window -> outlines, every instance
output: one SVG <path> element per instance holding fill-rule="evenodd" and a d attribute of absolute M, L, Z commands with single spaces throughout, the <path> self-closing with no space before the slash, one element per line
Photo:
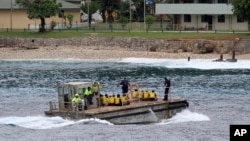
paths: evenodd
<path fill-rule="evenodd" d="M 227 0 L 218 0 L 218 3 L 226 3 L 227 5 Z"/>
<path fill-rule="evenodd" d="M 213 1 L 211 0 L 200 0 L 197 2 L 202 3 L 213 3 Z"/>
<path fill-rule="evenodd" d="M 184 15 L 184 22 L 191 22 L 191 15 Z"/>
<path fill-rule="evenodd" d="M 194 1 L 192 0 L 183 0 L 183 3 L 194 3 Z"/>
<path fill-rule="evenodd" d="M 206 15 L 202 15 L 201 18 L 201 22 L 208 22 L 208 16 Z"/>
<path fill-rule="evenodd" d="M 244 22 L 246 21 L 242 18 L 238 16 L 237 17 L 237 22 L 240 23 Z"/>
<path fill-rule="evenodd" d="M 225 21 L 225 15 L 219 15 L 218 18 L 218 23 L 224 23 Z"/>

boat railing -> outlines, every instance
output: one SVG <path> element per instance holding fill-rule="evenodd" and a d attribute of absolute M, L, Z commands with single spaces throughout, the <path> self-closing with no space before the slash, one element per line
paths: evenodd
<path fill-rule="evenodd" d="M 50 102 L 52 101 L 49 102 L 50 110 L 54 110 L 67 109 L 72 109 L 72 105 L 71 107 L 72 103 L 73 102 L 64 102 L 59 104 L 58 102 Z M 63 106 L 60 106 L 61 105 Z"/>
<path fill-rule="evenodd" d="M 50 101 L 49 103 L 50 111 L 58 109 L 58 107 L 59 107 L 57 102 L 54 102 Z"/>

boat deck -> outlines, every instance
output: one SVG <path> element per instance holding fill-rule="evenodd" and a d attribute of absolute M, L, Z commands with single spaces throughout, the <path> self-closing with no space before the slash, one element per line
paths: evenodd
<path fill-rule="evenodd" d="M 170 99 L 172 100 L 165 101 L 161 99 L 159 99 L 156 101 L 131 101 L 129 105 L 117 106 L 104 106 L 96 108 L 97 107 L 91 107 L 87 110 L 85 110 L 85 113 L 88 114 L 97 114 L 101 112 L 110 112 L 123 110 L 127 109 L 131 109 L 135 108 L 148 106 L 153 105 L 161 104 L 165 103 L 169 103 L 177 101 L 183 100 L 185 99 L 175 98 Z"/>
<path fill-rule="evenodd" d="M 136 100 L 130 101 L 130 103 L 129 105 L 117 106 L 104 106 L 98 107 L 95 105 L 93 105 L 89 106 L 87 110 L 82 111 L 78 111 L 78 113 L 83 113 L 83 112 L 87 115 L 91 115 L 96 114 L 105 113 L 117 111 L 128 110 L 128 109 L 141 108 L 153 105 L 160 105 L 165 103 L 167 104 L 176 102 L 181 101 L 185 101 L 185 99 L 176 97 L 173 97 L 167 101 L 161 100 L 163 99 L 159 99 L 156 101 L 140 101 Z M 70 109 L 66 109 L 62 110 L 61 108 L 60 112 L 58 109 L 53 109 L 52 112 L 69 113 L 75 113 L 76 111 Z"/>

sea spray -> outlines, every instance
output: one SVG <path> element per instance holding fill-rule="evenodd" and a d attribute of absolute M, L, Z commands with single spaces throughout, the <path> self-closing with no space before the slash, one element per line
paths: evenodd
<path fill-rule="evenodd" d="M 170 124 L 175 124 L 185 122 L 189 122 L 193 121 L 191 122 L 202 121 L 210 121 L 210 118 L 207 116 L 203 114 L 192 112 L 190 110 L 186 109 L 181 112 L 176 114 L 176 115 L 169 119 L 165 119 L 163 120 L 159 123 L 157 124 L 161 125 Z"/>
<path fill-rule="evenodd" d="M 151 108 L 147 109 L 149 110 L 152 116 L 154 122 L 155 120 L 155 122 L 158 121 L 158 119 L 154 112 L 153 112 Z"/>
<path fill-rule="evenodd" d="M 113 124 L 107 121 L 98 119 L 96 118 L 85 119 L 77 121 L 70 120 L 64 119 L 60 117 L 52 117 L 34 116 L 21 117 L 17 117 L 11 116 L 13 117 L 4 117 L 0 118 L 0 124 L 10 125 L 15 126 L 19 126 L 24 128 L 35 129 L 47 129 L 58 128 L 80 123 L 89 124 L 102 124 L 113 125 Z"/>

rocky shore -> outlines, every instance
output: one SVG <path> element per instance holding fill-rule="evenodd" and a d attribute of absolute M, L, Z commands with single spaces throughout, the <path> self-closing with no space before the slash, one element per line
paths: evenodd
<path fill-rule="evenodd" d="M 231 58 L 232 44 L 236 44 L 234 40 L 217 41 L 211 40 L 196 40 L 198 39 L 190 40 L 165 40 L 161 39 L 157 40 L 150 39 L 128 38 L 105 38 L 88 37 L 84 38 L 62 39 L 12 39 L 0 39 L 0 59 L 65 59 L 69 58 L 74 59 L 101 59 L 124 58 L 132 57 L 139 58 L 157 58 L 186 59 L 189 57 L 192 59 L 218 59 L 222 52 L 225 60 Z M 243 54 L 235 56 L 238 59 L 250 59 L 250 54 Z"/>
<path fill-rule="evenodd" d="M 189 57 L 192 59 L 215 59 L 219 58 L 219 54 L 214 53 L 206 54 L 194 54 L 185 52 L 179 53 L 156 52 L 144 51 L 132 51 L 126 50 L 123 48 L 107 48 L 91 46 L 86 47 L 66 46 L 60 46 L 56 47 L 39 47 L 36 49 L 21 49 L 17 47 L 10 48 L 8 47 L 4 47 L 0 48 L 0 59 L 112 59 L 127 58 L 131 57 L 138 58 L 157 58 L 180 59 L 186 59 Z M 239 55 L 235 57 L 238 59 L 250 59 L 250 54 L 247 54 L 243 55 Z M 226 59 L 231 58 L 231 54 L 225 54 L 224 57 Z"/>

